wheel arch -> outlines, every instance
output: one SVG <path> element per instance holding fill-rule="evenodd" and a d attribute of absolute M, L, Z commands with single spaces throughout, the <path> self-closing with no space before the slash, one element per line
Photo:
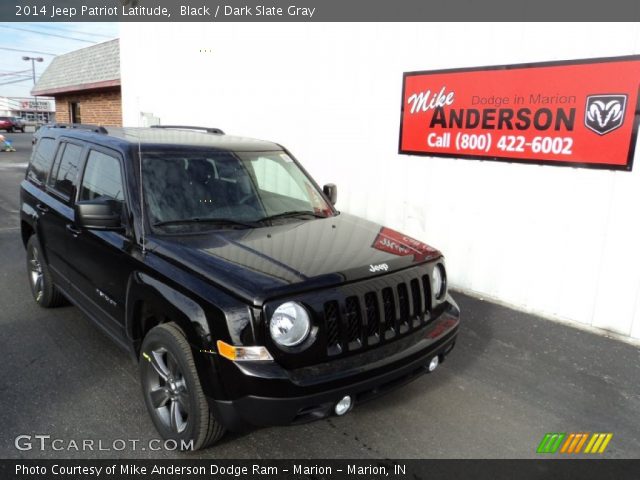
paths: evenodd
<path fill-rule="evenodd" d="M 142 340 L 147 332 L 156 325 L 163 323 L 172 322 L 176 323 L 182 330 L 192 347 L 201 348 L 206 347 L 211 334 L 204 310 L 197 302 L 165 283 L 145 273 L 137 272 L 130 277 L 127 292 L 125 329 L 137 355 L 139 351 Z"/>
<path fill-rule="evenodd" d="M 20 227 L 21 233 L 21 237 L 23 245 L 26 248 L 28 241 L 31 236 L 35 234 L 35 230 L 33 226 L 24 220 L 21 220 Z"/>
<path fill-rule="evenodd" d="M 140 359 L 142 342 L 147 332 L 157 325 L 170 322 L 175 323 L 182 331 L 191 347 L 196 367 L 198 371 L 203 389 L 208 396 L 221 399 L 224 394 L 218 372 L 217 364 L 218 360 L 213 345 L 214 340 L 204 310 L 197 302 L 175 288 L 145 273 L 135 272 L 130 276 L 127 289 L 125 328 L 136 361 Z"/>

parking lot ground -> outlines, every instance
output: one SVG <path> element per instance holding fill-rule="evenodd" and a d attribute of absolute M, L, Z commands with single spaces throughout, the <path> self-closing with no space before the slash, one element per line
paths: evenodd
<path fill-rule="evenodd" d="M 530 315 L 454 292 L 462 310 L 462 323 L 458 343 L 449 358 L 437 370 L 385 396 L 354 408 L 348 415 L 293 427 L 267 428 L 244 434 L 228 434 L 218 445 L 204 451 L 185 454 L 172 451 L 150 451 L 147 442 L 157 436 L 143 404 L 134 363 L 73 306 L 44 311 L 32 302 L 25 272 L 25 257 L 18 227 L 18 190 L 30 149 L 31 134 L 9 134 L 19 152 L 0 155 L 0 396 L 0 458 L 338 458 L 535 458 L 537 446 L 546 432 L 611 432 L 614 436 L 602 458 L 640 458 L 640 351 L 637 346 Z M 62 439 L 60 452 L 48 448 L 41 452 L 37 441 L 27 452 L 16 449 L 15 440 L 18 435 L 50 435 L 52 439 Z M 72 440 L 79 443 L 88 438 L 111 450 L 80 452 L 67 447 Z M 121 452 L 111 448 L 116 439 L 127 440 L 127 448 Z M 136 451 L 130 448 L 130 440 L 139 440 Z"/>

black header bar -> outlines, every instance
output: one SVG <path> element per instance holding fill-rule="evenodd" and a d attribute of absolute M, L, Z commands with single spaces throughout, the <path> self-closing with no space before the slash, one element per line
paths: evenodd
<path fill-rule="evenodd" d="M 0 22 L 103 22 L 107 21 L 200 22 L 309 22 L 414 22 L 457 21 L 625 21 L 630 22 L 640 20 L 640 2 L 625 0 L 535 0 L 298 0 L 48 0 L 1 0 L 0 5 Z M 452 35 L 456 34 L 455 29 L 460 27 L 452 26 Z"/>

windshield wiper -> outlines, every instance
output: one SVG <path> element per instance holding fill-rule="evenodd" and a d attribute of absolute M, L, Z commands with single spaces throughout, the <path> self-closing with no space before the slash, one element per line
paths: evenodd
<path fill-rule="evenodd" d="M 194 218 L 170 220 L 157 222 L 153 224 L 154 227 L 176 225 L 182 225 L 198 223 L 214 224 L 219 225 L 242 226 L 250 228 L 256 228 L 257 226 L 255 223 L 245 222 L 228 218 L 206 218 L 194 217 Z"/>
<path fill-rule="evenodd" d="M 262 218 L 257 221 L 261 222 L 281 218 L 292 217 L 306 215 L 310 215 L 317 218 L 327 218 L 327 215 L 320 214 L 313 211 L 303 210 L 298 210 L 294 211 L 288 211 L 268 216 Z"/>

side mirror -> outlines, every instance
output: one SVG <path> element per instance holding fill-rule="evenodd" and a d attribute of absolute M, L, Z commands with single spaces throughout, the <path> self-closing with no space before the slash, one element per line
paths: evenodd
<path fill-rule="evenodd" d="M 329 184 L 325 184 L 323 187 L 323 192 L 327 197 L 330 201 L 332 205 L 336 205 L 335 204 L 337 200 L 337 187 L 335 184 L 331 183 Z"/>
<path fill-rule="evenodd" d="M 122 221 L 122 202 L 116 200 L 103 198 L 97 198 L 99 199 L 80 201 L 75 204 L 75 222 L 77 226 L 90 229 L 111 230 L 118 230 L 123 228 Z"/>

